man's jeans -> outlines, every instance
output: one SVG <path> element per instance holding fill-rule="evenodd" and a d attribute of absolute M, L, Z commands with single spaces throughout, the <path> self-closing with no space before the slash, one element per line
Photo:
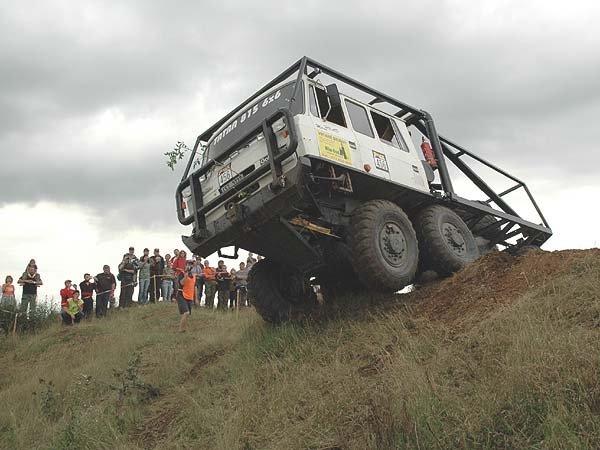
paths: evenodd
<path fill-rule="evenodd" d="M 35 311 L 36 307 L 36 303 L 37 295 L 35 294 L 22 294 L 21 300 L 21 304 L 20 306 L 21 312 L 27 312 L 28 305 L 29 307 L 30 312 L 31 312 Z"/>
<path fill-rule="evenodd" d="M 139 279 L 139 284 L 138 303 L 141 304 L 147 304 L 148 302 L 148 298 L 150 282 L 150 281 L 149 277 L 148 279 Z"/>
<path fill-rule="evenodd" d="M 96 297 L 96 317 L 101 317 L 106 316 L 109 301 L 110 293 L 111 292 L 106 292 L 104 293 L 99 293 Z"/>
<path fill-rule="evenodd" d="M 174 281 L 166 279 L 162 281 L 162 293 L 163 301 L 166 302 L 170 302 L 173 291 L 173 282 Z"/>
<path fill-rule="evenodd" d="M 126 283 L 121 282 L 121 287 L 119 299 L 119 308 L 124 308 L 132 306 L 132 299 L 134 290 L 134 286 L 130 282 Z"/>

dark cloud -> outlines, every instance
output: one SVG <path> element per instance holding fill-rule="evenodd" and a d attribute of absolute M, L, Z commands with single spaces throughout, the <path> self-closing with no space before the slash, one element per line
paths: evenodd
<path fill-rule="evenodd" d="M 45 200 L 74 203 L 101 210 L 115 228 L 135 216 L 148 227 L 175 221 L 172 195 L 178 179 L 164 165 L 162 153 L 180 138 L 192 143 L 197 134 L 304 53 L 413 105 L 432 111 L 442 133 L 517 173 L 523 180 L 576 176 L 583 183 L 595 176 L 599 162 L 593 117 L 600 116 L 600 33 L 597 29 L 598 8 L 594 3 L 570 5 L 568 10 L 543 3 L 506 2 L 503 7 L 428 1 L 405 5 L 392 2 L 310 2 L 291 4 L 273 2 L 126 2 L 110 7 L 98 2 L 80 2 L 75 6 L 48 2 L 32 12 L 18 2 L 0 6 L 0 153 L 9 159 L 0 166 L 0 204 Z M 107 110 L 123 114 L 118 130 L 100 119 Z M 572 153 L 574 144 L 587 148 L 585 164 Z M 140 118 L 150 118 L 147 125 L 130 125 Z"/>

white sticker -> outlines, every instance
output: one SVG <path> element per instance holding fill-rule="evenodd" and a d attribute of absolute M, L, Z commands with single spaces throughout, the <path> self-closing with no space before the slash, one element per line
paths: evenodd
<path fill-rule="evenodd" d="M 385 154 L 372 150 L 375 166 L 378 169 L 389 173 L 389 170 L 386 157 Z"/>

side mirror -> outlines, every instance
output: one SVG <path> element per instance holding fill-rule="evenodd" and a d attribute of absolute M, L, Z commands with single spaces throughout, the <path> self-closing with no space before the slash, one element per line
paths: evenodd
<path fill-rule="evenodd" d="M 331 84 L 327 86 L 326 87 L 326 91 L 328 98 L 330 102 L 331 108 L 333 108 L 341 106 L 341 99 L 339 91 L 336 84 Z"/>

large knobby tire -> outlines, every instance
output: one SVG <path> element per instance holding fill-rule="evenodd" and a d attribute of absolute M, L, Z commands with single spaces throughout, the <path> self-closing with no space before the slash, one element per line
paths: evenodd
<path fill-rule="evenodd" d="M 247 284 L 248 298 L 250 302 L 265 321 L 275 324 L 287 321 L 308 318 L 318 307 L 316 295 L 306 280 L 291 270 L 284 269 L 281 265 L 269 260 L 261 260 L 254 264 L 249 272 Z"/>
<path fill-rule="evenodd" d="M 351 219 L 349 233 L 349 241 L 352 258 L 352 265 L 362 284 L 373 290 L 385 292 L 395 292 L 412 283 L 417 271 L 419 250 L 416 233 L 408 217 L 398 205 L 386 200 L 373 200 L 365 203 L 354 210 Z"/>
<path fill-rule="evenodd" d="M 476 240 L 466 224 L 455 212 L 441 205 L 434 205 L 426 208 L 417 215 L 415 222 L 423 266 L 434 271 L 443 276 L 448 276 L 462 269 L 468 264 L 477 259 L 480 255 Z"/>

